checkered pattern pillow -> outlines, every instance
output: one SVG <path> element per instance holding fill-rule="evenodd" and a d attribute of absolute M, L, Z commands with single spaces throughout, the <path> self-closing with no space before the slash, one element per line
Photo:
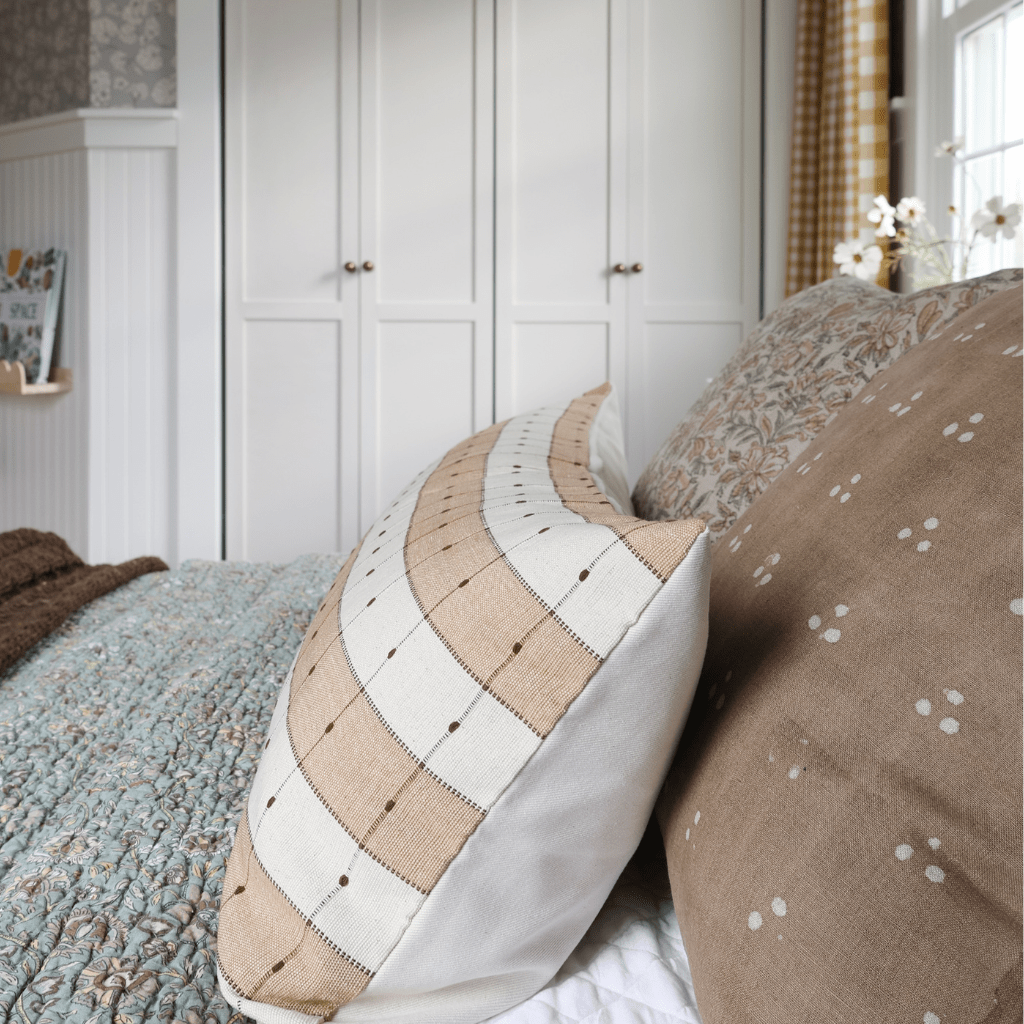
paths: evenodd
<path fill-rule="evenodd" d="M 231 1004 L 267 1024 L 304 1020 L 479 1021 L 529 996 L 551 978 L 587 928 L 642 835 L 688 708 L 706 645 L 709 537 L 701 520 L 652 523 L 627 516 L 620 429 L 612 391 L 607 384 L 559 408 L 545 408 L 487 429 L 455 447 L 403 491 L 352 553 L 311 625 L 272 719 L 265 753 L 238 830 L 223 889 L 218 944 L 221 983 Z"/>

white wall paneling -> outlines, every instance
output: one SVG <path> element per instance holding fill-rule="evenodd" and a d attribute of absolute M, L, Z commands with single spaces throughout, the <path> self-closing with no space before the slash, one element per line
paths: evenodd
<path fill-rule="evenodd" d="M 69 251 L 59 364 L 74 369 L 75 385 L 72 393 L 41 400 L 0 395 L 1 468 L 0 530 L 27 525 L 57 531 L 89 562 L 116 561 L 152 553 L 174 562 L 177 553 L 173 527 L 173 358 L 175 335 L 175 167 L 176 119 L 174 111 L 80 110 L 0 128 L 0 247 L 58 245 Z"/>
<path fill-rule="evenodd" d="M 25 526 L 57 532 L 83 557 L 88 550 L 89 392 L 87 279 L 84 272 L 84 255 L 87 250 L 87 154 L 83 149 L 46 155 L 0 161 L 0 247 L 57 245 L 68 250 L 69 260 L 64 288 L 59 364 L 75 370 L 74 389 L 68 394 L 25 398 L 0 393 L 0 531 Z M 4 137 L 0 132 L 0 159 L 3 154 Z"/>
<path fill-rule="evenodd" d="M 89 279 L 88 341 L 89 353 L 89 558 L 95 561 L 119 561 L 142 554 L 157 554 L 174 561 L 171 531 L 171 360 L 174 338 L 174 152 L 170 149 L 117 149 L 91 149 L 87 155 L 89 189 L 88 275 Z"/>

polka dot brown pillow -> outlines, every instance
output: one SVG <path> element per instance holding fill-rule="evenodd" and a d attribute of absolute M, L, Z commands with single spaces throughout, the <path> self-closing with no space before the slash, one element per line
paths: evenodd
<path fill-rule="evenodd" d="M 610 387 L 604 386 L 560 407 L 543 409 L 492 427 L 456 446 L 403 491 L 353 552 L 316 615 L 279 700 L 227 870 L 217 935 L 221 985 L 233 1006 L 267 1024 L 327 1016 L 336 1021 L 480 1021 L 531 995 L 553 976 L 590 924 L 644 832 L 689 706 L 706 643 L 709 546 L 702 522 L 650 523 L 616 511 L 625 493 L 620 426 Z"/>
<path fill-rule="evenodd" d="M 708 651 L 690 721 L 658 807 L 674 897 L 704 1024 L 861 1024 L 869 1020 L 912 1024 L 1008 1024 L 1021 1021 L 1022 649 L 1022 293 L 1020 287 L 987 298 L 877 377 L 727 533 L 714 550 Z"/>
<path fill-rule="evenodd" d="M 882 370 L 920 342 L 936 335 L 953 319 L 990 294 L 1021 285 L 1022 270 L 1012 269 L 910 295 L 899 295 L 849 276 L 834 279 L 792 296 L 756 328 L 643 470 L 632 496 L 638 516 L 659 520 L 697 516 L 705 520 L 715 542 L 790 463 L 799 457 L 825 425 Z"/>

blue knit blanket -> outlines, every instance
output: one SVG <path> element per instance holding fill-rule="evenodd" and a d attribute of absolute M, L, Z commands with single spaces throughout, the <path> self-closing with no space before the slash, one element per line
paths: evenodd
<path fill-rule="evenodd" d="M 218 993 L 215 963 L 217 913 L 225 865 L 278 692 L 316 607 L 342 565 L 339 556 L 305 556 L 288 565 L 189 562 L 176 571 L 145 575 L 77 611 L 0 679 L 0 1020 L 54 1024 L 140 1024 L 144 1021 L 193 1024 L 241 1022 Z"/>

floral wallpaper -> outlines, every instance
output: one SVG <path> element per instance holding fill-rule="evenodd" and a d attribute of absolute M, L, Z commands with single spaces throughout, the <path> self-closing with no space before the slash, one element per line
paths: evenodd
<path fill-rule="evenodd" d="M 0 96 L 0 124 L 81 107 L 173 107 L 176 102 L 176 0 L 35 0 L 0 0 Z"/>
<path fill-rule="evenodd" d="M 176 104 L 176 39 L 175 0 L 89 0 L 89 105 L 95 107 L 170 107 Z"/>
<path fill-rule="evenodd" d="M 22 0 L 0 0 L 0 23 L 4 26 L 0 36 L 0 124 L 89 105 L 89 12 L 87 6 L 78 0 L 37 0 L 27 3 Z"/>

